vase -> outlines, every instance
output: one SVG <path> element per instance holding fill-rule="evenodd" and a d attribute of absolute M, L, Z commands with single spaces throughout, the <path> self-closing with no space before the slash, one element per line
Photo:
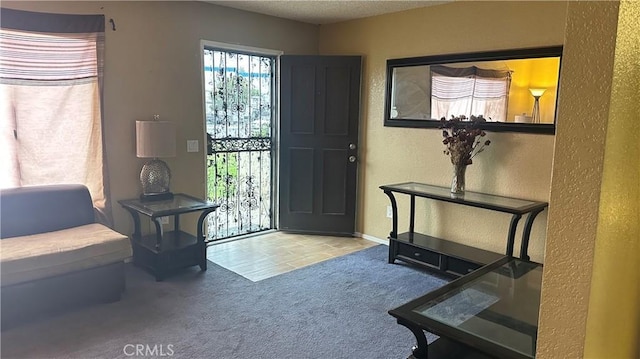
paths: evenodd
<path fill-rule="evenodd" d="M 467 164 L 458 163 L 453 165 L 453 175 L 451 185 L 451 193 L 457 195 L 463 195 L 465 190 L 465 176 L 466 172 Z"/>

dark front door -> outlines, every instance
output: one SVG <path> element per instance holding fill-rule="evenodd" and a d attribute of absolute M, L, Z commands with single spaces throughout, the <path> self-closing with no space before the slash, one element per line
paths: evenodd
<path fill-rule="evenodd" d="M 286 231 L 341 235 L 353 235 L 355 226 L 359 112 L 360 96 L 361 56 L 281 56 L 281 109 L 280 144 L 279 229 Z"/>

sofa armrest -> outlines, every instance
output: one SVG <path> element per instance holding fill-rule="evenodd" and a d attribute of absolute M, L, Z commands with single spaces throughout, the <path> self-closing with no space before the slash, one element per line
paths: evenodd
<path fill-rule="evenodd" d="M 95 222 L 92 199 L 88 190 L 84 185 L 65 184 L 61 185 L 31 186 L 0 190 L 0 238 L 5 238 L 29 235 L 65 229 Z"/>

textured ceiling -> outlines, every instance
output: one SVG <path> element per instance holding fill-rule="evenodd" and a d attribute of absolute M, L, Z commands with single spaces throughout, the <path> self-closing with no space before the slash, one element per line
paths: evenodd
<path fill-rule="evenodd" d="M 376 0 L 354 1 L 337 0 L 327 1 L 304 0 L 300 1 L 218 1 L 212 0 L 207 2 L 233 8 L 314 24 L 325 24 L 407 10 L 416 8 L 441 4 L 453 1 L 416 0 L 412 1 L 380 1 Z"/>

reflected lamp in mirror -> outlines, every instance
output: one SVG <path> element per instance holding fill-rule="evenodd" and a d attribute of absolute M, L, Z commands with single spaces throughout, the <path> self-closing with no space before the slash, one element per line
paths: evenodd
<path fill-rule="evenodd" d="M 539 100 L 546 90 L 547 89 L 541 88 L 530 88 L 529 90 L 534 98 L 534 104 L 532 112 L 532 123 L 540 123 L 540 107 Z"/>
<path fill-rule="evenodd" d="M 158 115 L 154 115 L 154 121 L 136 121 L 136 154 L 138 158 L 148 158 L 152 159 L 145 163 L 141 170 L 140 177 L 143 192 L 139 198 L 144 201 L 149 201 L 170 199 L 174 196 L 170 191 L 171 172 L 168 165 L 159 158 L 175 157 L 176 153 L 176 129 L 173 123 L 166 121 L 160 121 Z"/>
<path fill-rule="evenodd" d="M 387 74 L 384 125 L 394 127 L 410 127 L 439 128 L 441 118 L 481 116 L 488 120 L 481 126 L 483 130 L 551 134 L 555 133 L 555 117 L 562 52 L 562 45 L 552 47 L 505 50 L 485 52 L 438 55 L 387 60 Z M 534 101 L 538 89 L 545 89 L 543 101 Z M 532 101 L 537 107 L 537 116 L 531 115 Z"/>

